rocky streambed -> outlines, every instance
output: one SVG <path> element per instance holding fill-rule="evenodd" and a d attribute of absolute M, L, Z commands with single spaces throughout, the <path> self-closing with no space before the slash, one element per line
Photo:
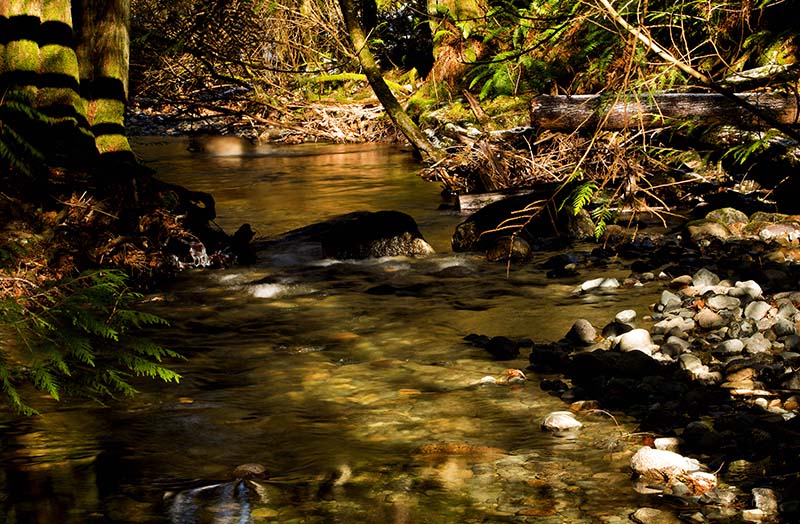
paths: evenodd
<path fill-rule="evenodd" d="M 625 242 L 619 252 L 628 256 L 635 271 L 624 282 L 600 277 L 586 280 L 574 293 L 604 293 L 635 285 L 663 285 L 663 292 L 647 316 L 639 319 L 632 309 L 609 314 L 608 324 L 599 327 L 579 318 L 562 340 L 554 342 L 522 342 L 521 347 L 530 346 L 530 369 L 544 375 L 539 386 L 564 400 L 575 416 L 561 415 L 563 425 L 546 429 L 575 431 L 574 423 L 589 413 L 621 411 L 638 419 L 639 437 L 632 440 L 642 446 L 631 458 L 632 489 L 677 502 L 675 512 L 645 507 L 630 517 L 637 522 L 792 522 L 800 518 L 800 372 L 800 289 L 792 254 L 797 248 L 796 217 L 761 213 L 751 219 L 736 211 L 716 211 L 670 236 L 645 235 Z M 512 358 L 520 349 L 520 342 L 471 335 L 469 342 L 486 348 L 494 359 Z M 598 255 L 560 256 L 569 269 L 587 271 Z M 726 224 L 719 219 L 735 217 L 738 224 Z"/>

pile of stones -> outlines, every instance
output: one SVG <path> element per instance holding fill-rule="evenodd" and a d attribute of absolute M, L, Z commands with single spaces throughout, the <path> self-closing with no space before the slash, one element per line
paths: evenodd
<path fill-rule="evenodd" d="M 701 504 L 703 519 L 757 522 L 791 521 L 800 517 L 800 408 L 800 309 L 800 292 L 790 291 L 767 295 L 755 280 L 727 281 L 706 268 L 692 274 L 673 277 L 648 316 L 637 323 L 637 314 L 631 310 L 621 311 L 601 330 L 582 318 L 576 321 L 562 340 L 554 343 L 534 343 L 529 356 L 530 369 L 545 375 L 540 386 L 570 403 L 590 400 L 609 410 L 621 410 L 638 418 L 640 431 L 653 436 L 652 441 L 633 456 L 631 466 L 636 478 L 645 479 L 644 492 L 680 497 Z M 582 285 L 579 292 L 601 288 L 590 285 Z M 667 470 L 651 465 L 663 461 Z"/>

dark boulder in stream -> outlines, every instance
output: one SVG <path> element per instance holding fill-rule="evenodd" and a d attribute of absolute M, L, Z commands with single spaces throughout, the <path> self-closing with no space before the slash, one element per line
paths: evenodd
<path fill-rule="evenodd" d="M 456 227 L 452 240 L 453 250 L 458 252 L 469 251 L 483 251 L 489 253 L 491 258 L 500 259 L 506 257 L 497 257 L 495 253 L 510 253 L 513 259 L 522 261 L 529 257 L 529 253 L 520 253 L 517 246 L 509 247 L 509 235 L 518 230 L 517 240 L 525 242 L 533 251 L 558 247 L 569 241 L 592 238 L 594 227 L 588 214 L 584 210 L 577 215 L 566 209 L 558 210 L 553 202 L 544 198 L 539 194 L 514 196 L 489 204 L 470 216 Z"/>
<path fill-rule="evenodd" d="M 425 256 L 434 252 L 433 248 L 425 241 L 414 219 L 407 214 L 397 211 L 357 211 L 342 215 L 289 232 L 267 244 L 300 245 L 310 246 L 321 257 L 340 259 L 359 259 L 389 256 Z"/>

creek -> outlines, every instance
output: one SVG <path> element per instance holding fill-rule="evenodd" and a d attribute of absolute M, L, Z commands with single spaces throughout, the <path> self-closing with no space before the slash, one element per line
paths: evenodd
<path fill-rule="evenodd" d="M 578 414 L 585 427 L 574 437 L 557 437 L 540 430 L 540 421 L 548 413 L 568 406 L 538 387 L 543 377 L 530 372 L 524 384 L 506 384 L 503 370 L 528 367 L 526 349 L 516 361 L 497 362 L 462 338 L 471 333 L 547 342 L 562 338 L 577 317 L 602 327 L 621 309 L 635 309 L 641 319 L 661 291 L 656 285 L 578 296 L 572 290 L 584 280 L 601 276 L 624 277 L 629 271 L 614 265 L 569 279 L 548 279 L 539 264 L 550 254 L 539 254 L 532 264 L 512 267 L 485 261 L 480 255 L 452 253 L 448 245 L 455 225 L 465 218 L 450 210 L 440 210 L 439 188 L 416 177 L 420 167 L 405 150 L 383 145 L 308 145 L 272 148 L 266 155 L 242 158 L 209 158 L 188 154 L 183 138 L 137 139 L 135 151 L 164 180 L 215 195 L 219 225 L 230 232 L 247 221 L 259 235 L 268 237 L 350 211 L 392 209 L 411 214 L 437 253 L 424 259 L 390 258 L 355 262 L 311 259 L 302 253 L 261 251 L 254 267 L 184 271 L 169 289 L 148 298 L 147 308 L 170 321 L 171 326 L 153 333 L 158 341 L 188 358 L 168 364 L 184 376 L 178 385 L 139 381 L 140 395 L 101 406 L 90 402 L 45 403 L 41 417 L 1 420 L 0 522 L 79 524 L 108 522 L 182 524 L 295 522 L 422 523 L 536 522 L 553 523 L 627 522 L 635 508 L 660 504 L 632 490 L 628 462 L 635 445 L 635 422 L 617 414 Z M 268 478 L 236 479 L 236 466 L 256 463 L 265 466 Z M 479 383 L 490 375 L 497 383 Z"/>

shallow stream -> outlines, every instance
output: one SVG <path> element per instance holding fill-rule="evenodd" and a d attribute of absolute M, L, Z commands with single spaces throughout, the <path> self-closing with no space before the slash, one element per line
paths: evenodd
<path fill-rule="evenodd" d="M 215 195 L 219 225 L 232 233 L 244 221 L 267 237 L 350 211 L 392 209 L 410 213 L 438 254 L 419 260 L 396 258 L 354 262 L 311 259 L 292 252 L 261 252 L 255 267 L 186 271 L 167 291 L 149 298 L 148 307 L 172 323 L 157 334 L 158 340 L 188 358 L 170 365 L 184 376 L 179 386 L 140 382 L 141 395 L 104 406 L 88 403 L 45 404 L 44 415 L 26 420 L 0 420 L 0 522 L 77 524 L 101 522 L 198 524 L 215 523 L 457 523 L 502 522 L 572 523 L 625 522 L 638 506 L 659 504 L 633 492 L 628 467 L 634 423 L 621 417 L 580 414 L 584 429 L 572 439 L 544 434 L 538 424 L 548 412 L 566 409 L 565 403 L 541 390 L 535 373 L 520 385 L 505 382 L 504 369 L 527 367 L 527 350 L 514 362 L 494 362 L 485 351 L 462 341 L 470 333 L 548 341 L 560 339 L 579 316 L 601 327 L 622 309 L 635 309 L 642 318 L 660 290 L 655 287 L 627 288 L 600 295 L 576 296 L 572 291 L 581 281 L 601 276 L 624 277 L 628 272 L 614 266 L 567 280 L 548 280 L 538 263 L 513 268 L 449 250 L 450 235 L 462 216 L 440 208 L 439 188 L 416 177 L 419 167 L 408 152 L 382 145 L 308 145 L 274 149 L 262 157 L 213 159 L 189 155 L 184 139 L 138 139 L 135 150 L 165 180 Z M 267 477 L 236 480 L 236 466 L 256 463 L 266 467 Z M 490 375 L 497 383 L 479 383 Z"/>

